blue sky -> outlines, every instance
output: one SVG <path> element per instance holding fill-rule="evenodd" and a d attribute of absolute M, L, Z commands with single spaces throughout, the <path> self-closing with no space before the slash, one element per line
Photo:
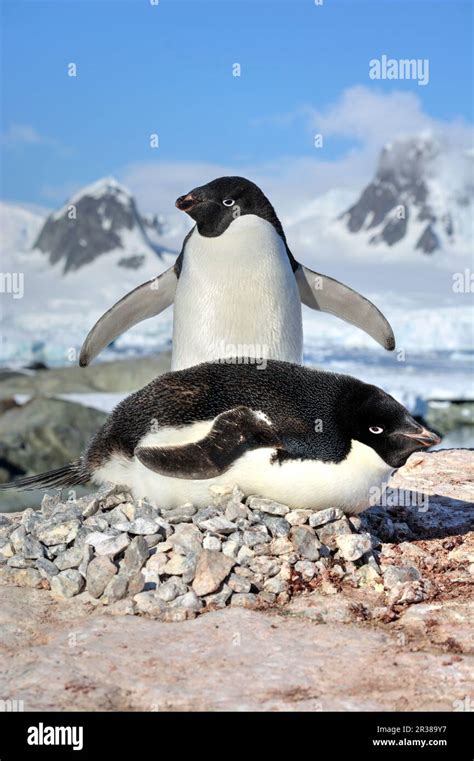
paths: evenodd
<path fill-rule="evenodd" d="M 320 122 L 325 126 L 324 163 L 338 162 L 365 141 L 365 132 L 390 138 L 390 107 L 385 124 L 377 125 L 390 103 L 402 127 L 406 109 L 406 130 L 423 121 L 446 124 L 472 122 L 472 3 L 449 1 L 374 2 L 325 0 L 319 7 L 311 0 L 213 0 L 160 0 L 158 7 L 145 0 L 57 0 L 53 2 L 2 0 L 3 55 L 1 196 L 5 199 L 54 206 L 63 201 L 69 191 L 110 173 L 126 179 L 136 177 L 130 167 L 222 166 L 239 173 L 250 167 L 314 158 L 313 135 Z M 429 59 L 430 79 L 426 87 L 411 81 L 370 81 L 368 60 L 382 56 Z M 374 117 L 351 130 L 351 114 L 366 97 L 374 110 Z M 149 148 L 150 133 L 159 133 L 159 149 Z M 77 77 L 67 76 L 67 64 L 77 64 Z M 241 64 L 241 77 L 232 77 L 232 64 Z M 342 127 L 337 124 L 344 103 Z"/>

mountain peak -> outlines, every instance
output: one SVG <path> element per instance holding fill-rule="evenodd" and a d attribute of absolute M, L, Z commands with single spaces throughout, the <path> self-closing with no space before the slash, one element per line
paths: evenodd
<path fill-rule="evenodd" d="M 160 226 L 157 217 L 142 217 L 138 211 L 133 195 L 113 177 L 105 177 L 87 186 L 72 195 L 65 205 L 58 210 L 49 215 L 33 247 L 48 255 L 51 265 L 62 262 L 64 274 L 76 270 L 98 258 L 117 249 L 122 253 L 118 261 L 119 266 L 138 269 L 144 261 L 147 254 L 160 255 L 161 251 L 155 240 L 160 234 Z"/>
<path fill-rule="evenodd" d="M 444 149 L 430 132 L 424 132 L 417 135 L 398 139 L 385 145 L 381 152 L 374 179 L 367 185 L 356 202 L 340 216 L 350 233 L 367 233 L 369 245 L 384 244 L 391 247 L 409 236 L 414 249 L 430 255 L 440 249 L 448 248 L 455 243 L 460 230 L 456 228 L 455 220 L 459 218 L 459 225 L 463 226 L 459 211 L 461 195 L 464 204 L 471 204 L 472 198 L 465 188 L 455 191 L 452 185 L 460 182 L 458 177 L 453 178 L 452 169 L 447 176 L 444 169 L 455 164 L 445 161 Z M 466 157 L 459 156 L 460 160 L 467 161 Z"/>

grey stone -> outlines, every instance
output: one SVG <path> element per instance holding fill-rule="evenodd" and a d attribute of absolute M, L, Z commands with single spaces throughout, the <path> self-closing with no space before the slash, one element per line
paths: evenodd
<path fill-rule="evenodd" d="M 277 558 L 266 556 L 258 556 L 249 561 L 248 565 L 252 572 L 256 574 L 261 574 L 264 576 L 274 576 L 280 571 L 281 563 Z"/>
<path fill-rule="evenodd" d="M 168 523 L 175 525 L 184 522 L 190 522 L 192 518 L 197 512 L 197 508 L 190 504 L 185 504 L 185 505 L 178 507 L 168 511 L 163 511 L 163 516 Z"/>
<path fill-rule="evenodd" d="M 258 607 L 258 599 L 256 594 L 250 593 L 246 594 L 234 593 L 231 598 L 230 604 L 234 607 L 240 607 L 253 609 Z"/>
<path fill-rule="evenodd" d="M 412 581 L 416 581 L 420 579 L 420 573 L 414 566 L 400 566 L 388 565 L 383 570 L 383 576 L 384 586 L 388 589 L 392 589 L 397 584 Z"/>
<path fill-rule="evenodd" d="M 69 598 L 78 594 L 83 590 L 85 583 L 83 576 L 76 570 L 72 569 L 67 569 L 51 577 L 50 583 L 51 587 L 51 593 L 56 597 L 62 597 Z"/>
<path fill-rule="evenodd" d="M 159 543 L 163 543 L 164 539 L 163 535 L 159 533 L 149 535 L 145 535 L 144 538 L 148 547 L 151 548 L 156 547 Z"/>
<path fill-rule="evenodd" d="M 203 604 L 197 596 L 194 591 L 190 590 L 184 594 L 177 597 L 171 602 L 171 607 L 180 607 L 190 611 L 198 612 L 203 608 Z"/>
<path fill-rule="evenodd" d="M 293 550 L 293 544 L 288 538 L 284 537 L 275 538 L 270 542 L 269 553 L 276 556 L 283 555 L 287 553 L 291 553 Z"/>
<path fill-rule="evenodd" d="M 44 544 L 48 546 L 63 544 L 61 543 L 68 544 L 74 540 L 80 527 L 80 522 L 76 519 L 70 519 L 54 524 L 41 524 L 36 527 L 36 537 Z"/>
<path fill-rule="evenodd" d="M 351 526 L 346 516 L 335 521 L 328 523 L 317 529 L 316 533 L 321 542 L 332 550 L 336 550 L 338 546 L 336 540 L 338 536 L 348 535 L 352 534 Z"/>
<path fill-rule="evenodd" d="M 205 535 L 203 539 L 203 548 L 209 550 L 220 551 L 222 545 L 221 540 L 217 537 L 210 535 Z"/>
<path fill-rule="evenodd" d="M 203 530 L 218 534 L 231 534 L 235 532 L 236 528 L 235 524 L 222 516 L 217 516 L 198 523 L 197 525 Z"/>
<path fill-rule="evenodd" d="M 242 546 L 239 550 L 237 556 L 237 561 L 242 565 L 247 565 L 249 561 L 255 557 L 255 552 L 250 547 L 246 546 Z"/>
<path fill-rule="evenodd" d="M 156 595 L 165 602 L 170 602 L 179 596 L 185 595 L 187 592 L 187 586 L 180 578 L 172 578 L 162 583 L 156 591 Z"/>
<path fill-rule="evenodd" d="M 302 509 L 298 510 L 293 510 L 286 514 L 286 519 L 290 524 L 292 526 L 297 526 L 306 524 L 313 513 L 313 511 L 305 509 L 305 510 Z"/>
<path fill-rule="evenodd" d="M 118 573 L 112 577 L 105 588 L 103 595 L 104 600 L 108 603 L 111 604 L 126 597 L 128 590 L 128 577 L 122 573 Z"/>
<path fill-rule="evenodd" d="M 55 563 L 45 558 L 38 558 L 35 563 L 35 565 L 38 570 L 43 578 L 50 579 L 50 577 L 58 574 L 59 570 Z"/>
<path fill-rule="evenodd" d="M 24 539 L 19 550 L 24 557 L 31 559 L 36 559 L 44 556 L 45 553 L 43 545 L 34 537 L 29 535 L 24 538 Z"/>
<path fill-rule="evenodd" d="M 34 531 L 36 525 L 38 525 L 43 520 L 43 516 L 41 512 L 28 508 L 23 511 L 21 518 L 21 523 L 24 527 L 27 532 L 31 532 Z"/>
<path fill-rule="evenodd" d="M 200 596 L 208 595 L 216 591 L 224 580 L 229 574 L 235 564 L 234 560 L 220 553 L 209 550 L 203 550 L 198 557 L 194 580 L 192 585 L 195 593 Z"/>
<path fill-rule="evenodd" d="M 238 543 L 230 539 L 222 545 L 222 553 L 226 556 L 230 558 L 236 559 L 238 555 L 240 546 Z"/>
<path fill-rule="evenodd" d="M 55 545 L 47 546 L 45 550 L 46 556 L 47 554 L 48 559 L 53 559 L 58 555 L 64 552 L 67 548 L 67 544 L 62 543 Z"/>
<path fill-rule="evenodd" d="M 228 587 L 234 592 L 239 593 L 249 593 L 251 589 L 251 582 L 246 578 L 242 576 L 237 575 L 234 573 L 230 575 L 227 583 Z"/>
<path fill-rule="evenodd" d="M 176 526 L 174 533 L 170 536 L 169 541 L 173 548 L 184 555 L 192 553 L 196 554 L 201 551 L 203 538 L 199 529 L 196 525 L 192 524 L 181 523 Z"/>
<path fill-rule="evenodd" d="M 194 576 L 196 564 L 196 559 L 190 555 L 185 556 L 173 551 L 170 555 L 168 561 L 164 567 L 162 573 L 166 575 L 175 576 L 183 576 L 183 580 L 190 581 Z"/>
<path fill-rule="evenodd" d="M 157 591 L 152 590 L 150 591 L 145 591 L 135 594 L 134 601 L 139 612 L 152 616 L 159 616 L 167 609 L 167 604 L 158 596 Z"/>
<path fill-rule="evenodd" d="M 264 582 L 264 590 L 273 594 L 279 594 L 288 591 L 288 582 L 282 579 L 275 577 L 272 578 L 268 579 Z"/>
<path fill-rule="evenodd" d="M 10 557 L 7 561 L 7 565 L 11 567 L 18 568 L 31 568 L 35 566 L 35 561 L 32 559 L 27 559 L 21 555 L 17 554 Z"/>
<path fill-rule="evenodd" d="M 284 537 L 289 535 L 291 528 L 290 524 L 282 517 L 268 515 L 264 515 L 262 519 L 264 524 L 269 530 L 273 538 Z"/>
<path fill-rule="evenodd" d="M 250 497 L 247 501 L 247 505 L 253 510 L 259 510 L 266 513 L 277 516 L 284 516 L 290 512 L 290 507 L 272 500 L 256 497 Z"/>
<path fill-rule="evenodd" d="M 358 560 L 360 558 L 366 553 L 370 551 L 372 546 L 370 534 L 366 533 L 361 534 L 349 534 L 336 536 L 336 543 L 342 556 L 345 560 L 352 561 Z"/>
<path fill-rule="evenodd" d="M 312 579 L 316 574 L 316 564 L 308 560 L 301 560 L 296 563 L 294 567 L 296 572 L 300 573 L 303 578 L 308 581 Z"/>
<path fill-rule="evenodd" d="M 343 511 L 338 508 L 328 508 L 313 513 L 309 518 L 309 525 L 314 528 L 314 527 L 318 527 L 330 522 L 340 519 L 344 517 Z"/>
<path fill-rule="evenodd" d="M 258 526 L 252 527 L 248 529 L 243 532 L 243 543 L 249 547 L 252 547 L 260 543 L 265 543 L 268 541 L 269 537 L 268 529 L 264 526 Z"/>
<path fill-rule="evenodd" d="M 83 558 L 84 551 L 83 546 L 78 546 L 74 545 L 56 556 L 55 563 L 61 571 L 72 568 L 79 568 Z"/>
<path fill-rule="evenodd" d="M 77 500 L 77 505 L 81 511 L 83 517 L 87 518 L 93 515 L 99 510 L 100 500 L 98 496 L 94 494 L 90 494 L 82 497 Z"/>
<path fill-rule="evenodd" d="M 86 538 L 85 543 L 93 546 L 97 555 L 115 557 L 128 547 L 131 541 L 127 534 L 119 534 L 116 536 L 111 536 L 104 533 L 94 532 Z"/>
<path fill-rule="evenodd" d="M 87 569 L 90 562 L 94 556 L 94 552 L 92 546 L 85 544 L 82 550 L 82 558 L 80 563 L 78 567 L 79 572 L 86 578 Z"/>
<path fill-rule="evenodd" d="M 123 560 L 121 562 L 121 566 L 127 575 L 131 575 L 139 572 L 147 560 L 150 554 L 150 551 L 147 542 L 143 536 L 136 536 L 126 548 Z"/>
<path fill-rule="evenodd" d="M 147 518 L 137 518 L 128 524 L 127 525 L 127 530 L 130 534 L 139 535 L 153 534 L 157 532 L 158 524 L 156 520 L 152 520 Z"/>
<path fill-rule="evenodd" d="M 87 590 L 92 597 L 99 598 L 103 593 L 107 585 L 111 579 L 117 572 L 117 568 L 108 556 L 93 558 L 88 565 L 86 574 Z"/>
<path fill-rule="evenodd" d="M 99 514 L 95 514 L 85 520 L 83 525 L 91 531 L 104 532 L 107 530 L 109 525 L 107 521 L 103 516 Z"/>
<path fill-rule="evenodd" d="M 237 502 L 232 499 L 228 503 L 225 510 L 225 518 L 230 521 L 236 521 L 240 519 L 246 519 L 248 515 L 248 509 L 245 504 L 241 502 Z"/>
<path fill-rule="evenodd" d="M 212 608 L 220 608 L 225 607 L 232 594 L 232 590 L 230 588 L 227 584 L 223 584 L 221 589 L 217 592 L 204 597 L 204 601 L 207 607 Z"/>
<path fill-rule="evenodd" d="M 309 560 L 314 561 L 318 560 L 320 556 L 320 550 L 321 544 L 313 529 L 308 526 L 294 526 L 291 531 L 290 538 L 293 546 L 296 553 Z"/>

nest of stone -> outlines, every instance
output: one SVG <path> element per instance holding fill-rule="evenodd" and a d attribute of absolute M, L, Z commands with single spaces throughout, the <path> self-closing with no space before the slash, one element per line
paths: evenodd
<path fill-rule="evenodd" d="M 353 585 L 370 587 L 403 600 L 403 595 L 420 595 L 419 573 L 414 567 L 386 566 L 382 572 L 379 562 L 380 539 L 368 530 L 362 517 L 345 516 L 337 507 L 316 511 L 290 508 L 274 501 L 254 496 L 246 499 L 237 486 L 231 488 L 211 487 L 209 506 L 201 510 L 190 504 L 168 510 L 135 500 L 122 488 L 107 485 L 95 493 L 75 500 L 62 501 L 60 495 L 44 497 L 40 511 L 26 510 L 16 520 L 0 514 L 0 582 L 15 585 L 49 589 L 56 598 L 69 598 L 85 592 L 92 598 L 121 612 L 146 614 L 159 619 L 173 621 L 185 620 L 206 611 L 227 606 L 258 608 L 286 604 L 293 595 L 317 588 L 329 575 L 333 584 L 347 580 Z"/>

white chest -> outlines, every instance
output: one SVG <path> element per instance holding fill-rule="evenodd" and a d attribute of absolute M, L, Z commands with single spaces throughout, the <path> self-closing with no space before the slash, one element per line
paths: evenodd
<path fill-rule="evenodd" d="M 180 369 L 202 362 L 228 356 L 246 356 L 302 362 L 302 329 L 301 304 L 296 282 L 282 240 L 270 223 L 254 215 L 246 215 L 234 221 L 222 235 L 215 238 L 207 238 L 200 235 L 196 229 L 186 244 L 183 265 L 176 292 L 174 308 L 173 348 L 172 369 Z"/>

